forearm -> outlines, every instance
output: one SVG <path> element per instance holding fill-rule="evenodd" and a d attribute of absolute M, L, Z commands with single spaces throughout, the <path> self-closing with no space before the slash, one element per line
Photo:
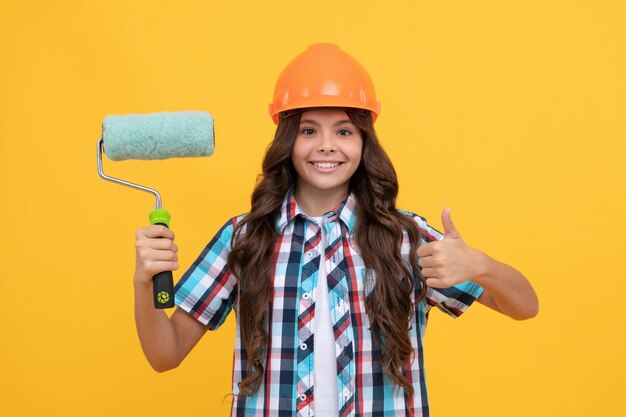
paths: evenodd
<path fill-rule="evenodd" d="M 135 283 L 135 320 L 138 334 L 144 354 L 150 364 L 156 371 L 161 372 L 175 368 L 179 364 L 178 343 L 178 336 L 174 325 L 163 310 L 154 308 L 153 300 L 152 287 Z"/>
<path fill-rule="evenodd" d="M 491 298 L 497 310 L 516 320 L 522 320 L 531 318 L 537 315 L 538 311 L 538 301 L 536 293 L 527 279 L 519 271 L 512 267 L 498 261 L 481 252 L 482 264 L 482 273 L 473 280 L 485 290 L 486 296 Z"/>

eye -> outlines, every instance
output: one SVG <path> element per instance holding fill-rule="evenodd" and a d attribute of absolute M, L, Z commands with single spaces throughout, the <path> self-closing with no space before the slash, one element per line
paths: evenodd
<path fill-rule="evenodd" d="M 346 129 L 342 129 L 338 131 L 338 134 L 341 136 L 348 136 L 352 134 L 352 132 L 350 130 Z"/>
<path fill-rule="evenodd" d="M 311 128 L 304 128 L 301 130 L 301 134 L 306 135 L 304 136 L 309 136 L 314 134 L 315 132 L 315 130 Z"/>

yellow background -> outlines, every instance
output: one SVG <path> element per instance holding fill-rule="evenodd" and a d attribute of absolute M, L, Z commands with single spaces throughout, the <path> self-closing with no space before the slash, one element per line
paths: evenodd
<path fill-rule="evenodd" d="M 1 236 L 0 402 L 3 416 L 75 416 L 228 415 L 234 323 L 232 315 L 220 331 L 208 334 L 178 369 L 162 374 L 153 371 L 144 358 L 134 328 L 133 308 L 134 232 L 145 224 L 154 201 L 150 195 L 100 180 L 96 170 L 96 145 L 104 115 L 186 110 L 209 110 L 216 119 L 216 153 L 210 158 L 157 161 L 104 162 L 105 173 L 157 188 L 162 193 L 180 249 L 181 276 L 226 218 L 248 211 L 249 197 L 274 127 L 266 112 L 276 78 L 285 64 L 312 42 L 335 42 L 363 63 L 374 79 L 383 109 L 376 128 L 397 169 L 401 186 L 399 206 L 420 213 L 439 229 L 441 208 L 450 205 L 457 227 L 468 243 L 523 271 L 540 294 L 540 315 L 532 321 L 516 322 L 477 305 L 458 321 L 433 312 L 426 338 L 427 375 L 433 416 L 576 416 L 617 415 L 623 410 L 626 343 L 624 317 L 626 289 L 624 267 L 626 165 L 626 4 L 622 1 L 387 1 L 245 2 L 179 1 L 4 1 L 0 7 L 0 132 Z"/>

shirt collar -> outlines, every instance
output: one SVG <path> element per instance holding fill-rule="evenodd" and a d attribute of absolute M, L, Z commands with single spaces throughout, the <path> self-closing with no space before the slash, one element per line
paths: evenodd
<path fill-rule="evenodd" d="M 295 220 L 299 216 L 306 218 L 310 218 L 302 210 L 297 203 L 295 197 L 295 189 L 293 185 L 285 195 L 276 224 L 277 231 L 282 234 L 286 226 Z M 351 233 L 356 225 L 356 201 L 354 196 L 351 192 L 347 198 L 342 201 L 334 210 L 328 212 L 323 216 L 330 222 L 335 221 L 337 217 L 345 224 Z"/>

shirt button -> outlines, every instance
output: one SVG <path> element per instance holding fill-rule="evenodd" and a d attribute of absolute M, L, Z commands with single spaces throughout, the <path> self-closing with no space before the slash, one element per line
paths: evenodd
<path fill-rule="evenodd" d="M 302 296 L 303 299 L 308 300 L 310 298 L 310 294 L 308 293 L 304 293 Z"/>
<path fill-rule="evenodd" d="M 299 397 L 299 398 L 301 401 L 305 401 L 307 397 L 306 394 L 301 394 Z"/>
<path fill-rule="evenodd" d="M 302 350 L 306 350 L 307 349 L 307 345 L 306 343 L 302 343 L 300 346 L 301 351 Z"/>
<path fill-rule="evenodd" d="M 307 253 L 306 251 L 306 256 L 310 258 L 313 257 L 313 253 L 312 251 L 308 251 Z"/>

